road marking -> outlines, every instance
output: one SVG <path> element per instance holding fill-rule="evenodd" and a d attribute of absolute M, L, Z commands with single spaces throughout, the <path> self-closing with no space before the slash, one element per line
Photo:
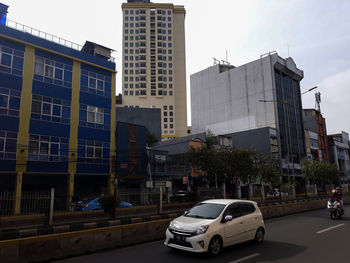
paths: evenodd
<path fill-rule="evenodd" d="M 344 222 L 343 224 L 335 225 L 337 226 L 330 227 L 326 229 L 321 230 L 315 233 L 320 234 L 327 231 L 340 227 L 345 225 Z"/>
<path fill-rule="evenodd" d="M 257 253 L 253 254 L 249 256 L 247 256 L 243 258 L 238 259 L 234 261 L 228 262 L 231 263 L 239 263 L 252 258 L 256 257 L 260 255 L 260 253 Z"/>

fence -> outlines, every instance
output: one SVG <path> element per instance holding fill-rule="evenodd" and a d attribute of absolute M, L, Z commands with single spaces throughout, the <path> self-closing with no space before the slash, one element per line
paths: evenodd
<path fill-rule="evenodd" d="M 33 191 L 23 191 L 20 197 L 16 196 L 14 192 L 0 192 L 0 216 L 6 216 L 14 214 L 15 203 L 20 201 L 21 207 L 20 214 L 26 215 L 27 214 L 44 213 L 49 210 L 50 206 L 50 190 L 37 190 Z"/>
<path fill-rule="evenodd" d="M 97 218 L 108 218 L 98 201 L 99 195 L 91 196 L 82 201 L 78 205 L 78 200 L 74 200 L 75 204 L 67 208 L 67 196 L 55 196 L 51 198 L 50 190 L 44 189 L 45 190 L 27 191 L 23 191 L 21 197 L 16 197 L 14 192 L 0 192 L 0 228 L 22 225 L 36 225 L 49 224 L 61 222 L 81 222 L 93 220 Z M 142 214 L 160 213 L 168 211 L 174 211 L 183 205 L 175 203 L 189 203 L 184 205 L 190 206 L 193 203 L 209 199 L 218 198 L 237 198 L 236 193 L 230 190 L 226 192 L 221 187 L 215 188 L 199 187 L 193 192 L 182 191 L 174 193 L 170 192 L 169 189 L 162 191 L 158 188 L 146 189 L 142 190 L 136 189 L 119 189 L 117 196 L 120 202 L 127 202 L 133 205 L 133 209 L 117 208 L 117 216 L 130 216 L 134 213 L 144 213 Z M 261 192 L 259 187 L 252 187 L 250 199 L 257 201 L 265 201 L 279 199 L 293 199 L 290 189 L 284 188 L 280 188 L 280 193 L 276 194 L 271 192 L 265 191 L 265 198 L 261 198 Z M 306 194 L 296 196 L 300 198 L 315 196 L 324 196 L 332 189 L 332 185 L 326 188 L 327 192 L 322 191 L 311 185 L 306 187 Z M 20 202 L 20 215 L 14 213 L 15 204 Z M 344 194 L 348 192 L 347 188 L 342 190 Z M 249 197 L 243 194 L 241 198 L 247 198 Z M 245 194 L 249 192 L 245 190 Z M 22 215 L 30 215 L 25 217 Z"/>

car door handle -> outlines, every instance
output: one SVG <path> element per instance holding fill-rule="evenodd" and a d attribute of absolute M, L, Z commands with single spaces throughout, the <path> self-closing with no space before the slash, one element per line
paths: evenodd
<path fill-rule="evenodd" d="M 243 224 L 243 222 L 240 222 L 240 224 Z"/>

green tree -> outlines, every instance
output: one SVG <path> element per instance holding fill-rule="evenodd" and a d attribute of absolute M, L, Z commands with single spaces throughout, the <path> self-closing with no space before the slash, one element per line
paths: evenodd
<path fill-rule="evenodd" d="M 225 166 L 223 158 L 223 153 L 212 148 L 211 149 L 205 144 L 198 149 L 191 147 L 187 153 L 186 158 L 190 161 L 191 165 L 207 173 L 206 174 L 205 177 L 211 184 L 216 183 L 219 181 L 223 181 L 224 177 L 224 168 Z"/>
<path fill-rule="evenodd" d="M 312 160 L 304 159 L 302 162 L 302 176 L 307 180 L 308 180 L 313 183 L 323 186 L 325 193 L 326 191 L 326 185 L 329 184 L 335 184 L 339 183 L 338 172 L 336 165 L 323 161 Z"/>
<path fill-rule="evenodd" d="M 153 144 L 158 142 L 159 141 L 157 137 L 156 137 L 154 133 L 151 133 L 147 128 L 146 133 L 146 143 L 148 147 L 152 146 Z"/>
<path fill-rule="evenodd" d="M 205 176 L 209 183 L 217 185 L 218 182 L 224 182 L 225 167 L 224 158 L 224 152 L 214 148 L 214 145 L 216 145 L 216 138 L 214 134 L 208 129 L 205 142 L 200 148 L 196 148 L 191 147 L 189 151 L 187 152 L 186 156 L 187 160 L 191 163 L 192 166 L 205 172 L 206 174 Z"/>
<path fill-rule="evenodd" d="M 261 186 L 261 195 L 264 200 L 264 189 L 263 191 L 264 184 L 268 184 L 272 186 L 272 188 L 280 188 L 282 182 L 281 179 L 282 178 L 281 169 L 279 164 L 277 160 L 272 159 L 271 156 L 265 155 L 259 152 L 255 152 L 254 158 L 255 158 L 254 162 L 257 170 L 258 172 L 257 180 L 258 182 Z"/>

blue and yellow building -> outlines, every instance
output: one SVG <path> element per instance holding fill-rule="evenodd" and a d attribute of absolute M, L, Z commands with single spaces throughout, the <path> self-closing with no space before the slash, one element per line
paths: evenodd
<path fill-rule="evenodd" d="M 102 189 L 109 192 L 113 191 L 113 184 L 115 175 L 113 161 L 115 157 L 115 85 L 115 64 L 111 56 L 112 50 L 97 44 L 87 41 L 83 47 L 62 39 L 41 32 L 14 22 L 6 21 L 6 6 L 0 4 L 1 17 L 0 32 L 0 191 L 14 191 L 17 198 L 14 207 L 16 214 L 20 212 L 20 196 L 23 191 L 28 190 L 55 187 L 57 196 L 64 197 L 64 202 L 69 204 L 73 195 L 78 195 L 85 191 L 91 194 L 101 193 Z"/>

